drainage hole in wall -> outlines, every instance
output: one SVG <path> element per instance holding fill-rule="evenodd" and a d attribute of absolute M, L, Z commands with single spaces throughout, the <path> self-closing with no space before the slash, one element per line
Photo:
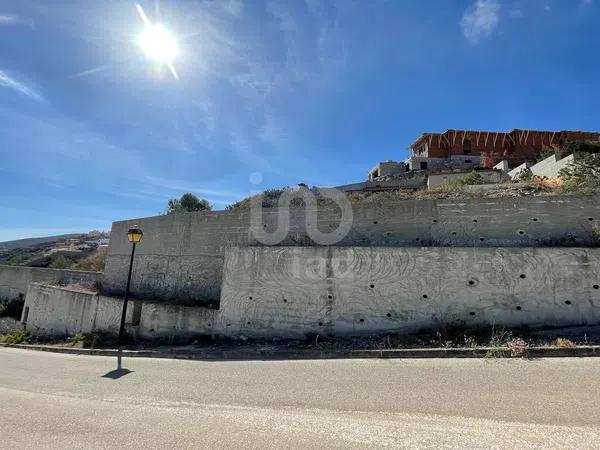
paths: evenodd
<path fill-rule="evenodd" d="M 570 300 L 566 300 L 564 303 L 567 305 L 571 305 L 572 302 Z"/>
<path fill-rule="evenodd" d="M 212 327 L 212 325 L 210 323 L 206 326 L 211 327 Z"/>
<path fill-rule="evenodd" d="M 323 322 L 319 322 L 318 324 L 319 326 L 323 326 Z"/>
<path fill-rule="evenodd" d="M 364 237 L 360 240 L 365 241 L 368 239 Z"/>
<path fill-rule="evenodd" d="M 518 276 L 522 279 L 525 279 L 526 277 L 526 275 L 525 274 L 521 274 Z"/>
<path fill-rule="evenodd" d="M 390 236 L 392 234 L 390 232 L 386 232 L 385 234 L 386 236 Z"/>
<path fill-rule="evenodd" d="M 473 285 L 476 283 L 472 280 L 470 280 L 469 279 L 468 284 L 472 286 Z"/>
<path fill-rule="evenodd" d="M 476 223 L 479 221 L 477 219 L 473 219 L 473 222 Z"/>
<path fill-rule="evenodd" d="M 594 221 L 594 218 L 593 217 L 589 217 L 588 220 L 590 221 Z"/>
<path fill-rule="evenodd" d="M 599 289 L 599 285 L 593 285 L 593 289 Z"/>
<path fill-rule="evenodd" d="M 450 234 L 452 234 L 454 236 L 458 233 L 454 231 Z"/>
<path fill-rule="evenodd" d="M 263 224 L 263 228 L 266 228 L 267 226 L 267 224 Z"/>
<path fill-rule="evenodd" d="M 485 238 L 481 237 L 478 239 L 482 242 L 485 241 Z"/>
<path fill-rule="evenodd" d="M 361 318 L 359 320 L 361 323 L 365 321 L 363 320 L 365 319 Z"/>
<path fill-rule="evenodd" d="M 386 315 L 389 319 L 390 317 L 391 319 L 392 315 L 391 313 L 387 313 Z"/>
<path fill-rule="evenodd" d="M 288 300 L 285 298 L 283 300 L 284 303 L 287 303 Z"/>
<path fill-rule="evenodd" d="M 376 286 L 374 284 L 370 284 L 370 288 L 374 288 Z"/>
<path fill-rule="evenodd" d="M 538 220 L 538 218 L 532 218 L 532 221 L 537 222 Z"/>
<path fill-rule="evenodd" d="M 428 297 L 428 295 L 427 294 L 423 294 L 422 297 L 422 298 L 427 299 Z"/>
<path fill-rule="evenodd" d="M 520 306 L 516 306 L 516 310 L 521 311 L 522 309 L 522 307 Z"/>
<path fill-rule="evenodd" d="M 432 219 L 434 220 L 431 222 L 436 223 L 439 221 L 437 219 Z"/>
<path fill-rule="evenodd" d="M 373 221 L 373 224 L 376 224 L 374 225 L 378 224 L 378 221 L 374 220 L 376 221 Z"/>
<path fill-rule="evenodd" d="M 468 315 L 475 316 L 475 312 L 472 311 L 468 313 L 470 314 Z"/>
<path fill-rule="evenodd" d="M 520 230 L 518 231 L 519 235 L 523 235 L 526 233 L 522 230 Z"/>
<path fill-rule="evenodd" d="M 332 295 L 328 295 L 328 299 L 331 299 L 329 300 L 333 299 L 333 296 Z"/>
<path fill-rule="evenodd" d="M 418 238 L 414 239 L 418 242 L 420 241 L 420 238 L 416 237 Z"/>
<path fill-rule="evenodd" d="M 248 320 L 247 325 L 251 325 L 251 322 L 249 321 Z"/>
<path fill-rule="evenodd" d="M 248 297 L 249 300 L 253 300 L 253 297 L 251 296 Z"/>

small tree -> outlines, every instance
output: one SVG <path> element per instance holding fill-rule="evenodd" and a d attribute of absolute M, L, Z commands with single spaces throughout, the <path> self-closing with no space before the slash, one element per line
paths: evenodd
<path fill-rule="evenodd" d="M 169 200 L 167 206 L 166 214 L 169 214 L 183 212 L 206 211 L 211 211 L 211 206 L 208 201 L 204 199 L 200 199 L 195 195 L 191 193 L 185 193 L 178 199 L 174 198 Z"/>
<path fill-rule="evenodd" d="M 566 190 L 589 192 L 600 190 L 600 153 L 584 153 L 578 155 L 574 161 L 565 168 L 560 171 L 560 175 L 563 180 L 563 185 Z"/>

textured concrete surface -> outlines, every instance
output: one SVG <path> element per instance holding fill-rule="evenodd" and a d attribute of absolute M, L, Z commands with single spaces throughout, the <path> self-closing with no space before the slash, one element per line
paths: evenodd
<path fill-rule="evenodd" d="M 115 369 L 115 358 L 73 356 L 0 349 L 0 401 L 3 405 L 0 426 L 2 445 L 8 448 L 283 448 L 596 448 L 600 438 L 600 417 L 597 413 L 600 399 L 600 359 L 507 360 L 357 360 L 274 362 L 199 362 L 137 359 L 124 361 L 123 366 L 131 372 L 117 379 L 102 376 Z"/>
<path fill-rule="evenodd" d="M 458 248 L 436 247 L 409 248 L 315 247 L 246 247 L 226 250 L 223 286 L 219 310 L 143 303 L 135 333 L 142 337 L 192 336 L 196 334 L 215 334 L 254 337 L 303 337 L 307 335 L 356 335 L 389 332 L 406 333 L 452 326 L 469 327 L 488 326 L 507 327 L 524 326 L 539 327 L 593 325 L 600 323 L 600 249 L 570 248 Z M 69 335 L 94 330 L 113 330 L 119 322 L 121 303 L 118 299 L 33 284 L 30 288 L 24 307 L 29 308 L 27 329 L 36 335 Z M 129 323 L 135 307 L 129 308 Z"/>
<path fill-rule="evenodd" d="M 29 286 L 25 302 L 22 321 L 26 321 L 26 329 L 32 334 L 39 336 L 72 336 L 78 333 L 88 333 L 99 330 L 117 333 L 120 322 L 122 307 L 122 301 L 119 299 L 101 296 L 93 292 L 69 289 L 55 286 L 48 286 L 34 283 Z M 133 309 L 133 302 L 128 309 L 127 321 L 131 323 Z"/>
<path fill-rule="evenodd" d="M 348 234 L 336 246 L 353 246 L 410 247 L 429 246 L 506 247 L 549 246 L 553 245 L 590 246 L 597 242 L 594 227 L 600 219 L 600 204 L 597 196 L 553 196 L 487 199 L 392 201 L 364 201 L 353 205 L 353 224 Z M 109 295 L 121 294 L 125 286 L 131 248 L 126 239 L 126 231 L 131 224 L 138 224 L 144 231 L 144 239 L 138 247 L 133 279 L 133 293 L 152 298 L 220 299 L 224 253 L 227 248 L 260 245 L 250 230 L 249 210 L 236 210 L 172 215 L 115 222 L 112 229 L 110 246 L 103 284 Z M 310 246 L 315 245 L 306 233 L 306 214 L 303 208 L 290 210 L 290 231 L 280 246 Z M 318 215 L 318 229 L 325 232 L 335 229 L 339 223 L 340 211 L 336 208 L 320 208 Z M 277 228 L 277 210 L 264 209 L 264 231 L 271 233 Z"/>
<path fill-rule="evenodd" d="M 596 324 L 600 322 L 600 249 L 560 248 L 454 248 L 434 247 L 412 248 L 318 248 L 283 247 L 277 248 L 249 248 L 229 249 L 226 254 L 222 295 L 220 306 L 221 323 L 218 329 L 227 334 L 253 336 L 303 336 L 307 334 L 357 335 L 378 332 L 413 332 L 423 329 L 435 329 L 447 325 L 468 326 L 492 325 L 507 327 L 524 325 L 539 327 Z"/>
<path fill-rule="evenodd" d="M 428 189 L 433 189 L 456 182 L 470 175 L 472 171 L 464 170 L 461 172 L 455 172 L 449 171 L 444 173 L 430 174 L 428 177 L 427 185 Z M 498 170 L 488 169 L 486 170 L 478 170 L 477 172 L 482 178 L 484 183 L 499 183 L 504 177 L 504 173 Z"/>
<path fill-rule="evenodd" d="M 0 265 L 0 299 L 14 299 L 25 295 L 29 284 L 33 282 L 70 284 L 71 283 L 94 283 L 100 280 L 103 273 L 82 271 L 53 269 Z"/>
<path fill-rule="evenodd" d="M 33 335 L 44 337 L 55 337 L 72 336 L 79 333 L 89 333 L 93 331 L 118 332 L 123 304 L 122 298 L 108 297 L 92 292 L 43 285 L 34 283 L 30 285 L 26 298 L 23 318 L 27 317 L 26 329 Z M 131 300 L 128 306 L 126 321 L 127 331 L 134 336 L 142 338 L 170 338 L 174 336 L 185 338 L 203 334 L 212 334 L 217 312 L 213 309 L 194 307 L 186 307 L 164 304 L 142 303 Z M 137 325 L 133 326 L 134 316 Z"/>
<path fill-rule="evenodd" d="M 530 169 L 533 175 L 543 177 L 550 178 L 554 178 L 558 176 L 560 171 L 561 170 L 569 165 L 574 161 L 574 155 L 569 155 L 557 161 L 556 155 L 552 155 L 545 159 L 530 167 Z"/>

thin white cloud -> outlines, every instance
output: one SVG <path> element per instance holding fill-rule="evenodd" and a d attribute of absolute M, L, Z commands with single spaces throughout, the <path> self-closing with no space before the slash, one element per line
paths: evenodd
<path fill-rule="evenodd" d="M 22 95 L 24 95 L 39 102 L 43 102 L 44 98 L 38 93 L 23 83 L 18 81 L 10 76 L 4 71 L 0 70 L 0 87 L 4 87 L 12 89 Z"/>
<path fill-rule="evenodd" d="M 22 25 L 30 27 L 32 29 L 34 29 L 34 24 L 32 20 L 18 16 L 12 15 L 6 15 L 0 14 L 0 26 L 15 26 Z"/>
<path fill-rule="evenodd" d="M 500 18 L 499 12 L 501 7 L 497 0 L 477 0 L 475 4 L 468 8 L 465 12 L 460 22 L 465 38 L 475 45 L 482 39 L 490 36 L 499 24 Z"/>
<path fill-rule="evenodd" d="M 90 69 L 78 72 L 73 74 L 68 77 L 70 79 L 74 79 L 91 75 L 105 70 L 109 67 L 106 65 L 102 65 L 97 67 Z"/>

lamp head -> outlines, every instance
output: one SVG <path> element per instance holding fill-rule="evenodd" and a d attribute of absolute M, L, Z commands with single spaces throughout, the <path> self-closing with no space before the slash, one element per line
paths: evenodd
<path fill-rule="evenodd" d="M 128 241 L 131 243 L 137 244 L 138 243 L 142 240 L 143 234 L 142 230 L 135 225 L 128 230 L 127 235 Z"/>

